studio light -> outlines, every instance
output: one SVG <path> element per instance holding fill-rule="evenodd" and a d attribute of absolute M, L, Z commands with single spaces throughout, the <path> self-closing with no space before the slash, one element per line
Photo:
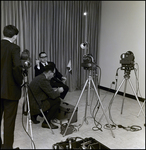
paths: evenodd
<path fill-rule="evenodd" d="M 87 14 L 87 12 L 84 12 L 83 15 L 86 16 Z"/>
<path fill-rule="evenodd" d="M 82 43 L 81 42 L 80 47 L 83 49 L 87 49 L 88 47 L 88 43 L 86 42 Z"/>

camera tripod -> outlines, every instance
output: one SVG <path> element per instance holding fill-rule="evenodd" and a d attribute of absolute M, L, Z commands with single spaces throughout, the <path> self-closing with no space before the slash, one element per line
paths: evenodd
<path fill-rule="evenodd" d="M 113 97 L 113 99 L 114 99 L 120 89 L 124 82 L 125 81 L 124 91 L 122 104 L 121 109 L 121 113 L 122 115 L 124 103 L 126 90 L 127 85 L 127 81 L 129 81 L 129 83 L 132 89 L 138 103 L 141 109 L 140 111 L 142 111 L 144 116 L 145 116 L 144 112 L 141 105 L 137 95 L 135 91 L 131 81 L 130 78 L 130 71 L 132 70 L 123 70 L 126 71 L 124 73 L 124 75 L 125 73 L 124 78 L 120 84 L 118 88 Z"/>
<path fill-rule="evenodd" d="M 89 76 L 86 81 L 80 95 L 78 100 L 76 104 L 70 119 L 63 135 L 64 137 L 70 124 L 74 114 L 77 108 L 82 96 L 85 89 L 88 83 L 88 99 L 90 97 L 90 89 L 91 83 L 92 83 L 97 96 L 100 103 L 101 107 L 106 119 L 109 126 L 112 134 L 113 136 L 114 137 L 115 137 L 110 125 L 108 119 L 106 115 L 101 101 L 95 85 L 93 79 L 91 75 L 91 70 L 89 70 L 90 72 L 89 71 Z M 85 120 L 87 123 L 86 116 L 87 111 L 86 113 L 87 109 L 88 100 L 87 98 L 86 100 L 85 113 L 84 118 L 84 122 Z"/>
<path fill-rule="evenodd" d="M 27 115 L 27 121 L 26 130 L 28 134 L 28 123 L 30 128 L 30 133 L 32 142 L 32 146 L 34 150 L 33 140 L 32 127 L 31 117 L 30 110 L 30 108 L 28 94 L 28 89 L 29 89 L 35 100 L 38 106 L 40 111 L 43 116 L 43 117 L 45 120 L 50 129 L 51 129 L 52 133 L 53 134 L 54 134 L 53 130 L 52 130 L 50 125 L 47 120 L 41 108 L 34 95 L 32 91 L 31 90 L 31 89 L 28 84 L 28 77 L 25 73 L 24 76 L 24 84 L 22 86 L 24 89 L 24 95 L 23 110 L 23 114 L 26 115 Z"/>
<path fill-rule="evenodd" d="M 31 143 L 34 150 L 33 138 L 32 127 L 31 117 L 30 112 L 30 108 L 28 96 L 28 77 L 25 73 L 24 75 L 24 84 L 22 85 L 24 94 L 23 108 L 22 112 L 23 111 L 22 113 L 27 116 L 26 133 L 27 132 L 28 134 L 28 125 L 29 123 L 30 130 L 30 134 L 32 143 Z"/>

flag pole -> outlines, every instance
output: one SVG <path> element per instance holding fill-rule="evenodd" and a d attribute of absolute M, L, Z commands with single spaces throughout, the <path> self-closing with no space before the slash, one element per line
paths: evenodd
<path fill-rule="evenodd" d="M 71 59 L 70 59 L 67 65 L 66 70 L 67 68 L 66 72 L 66 76 L 67 78 L 67 74 L 68 72 L 71 73 L 72 72 L 71 63 Z M 68 71 L 67 71 L 67 70 L 68 70 Z"/>

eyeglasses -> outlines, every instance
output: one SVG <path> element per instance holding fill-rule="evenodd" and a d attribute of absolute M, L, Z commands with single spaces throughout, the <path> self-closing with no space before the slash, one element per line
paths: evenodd
<path fill-rule="evenodd" d="M 48 56 L 42 56 L 39 58 L 46 58 Z"/>

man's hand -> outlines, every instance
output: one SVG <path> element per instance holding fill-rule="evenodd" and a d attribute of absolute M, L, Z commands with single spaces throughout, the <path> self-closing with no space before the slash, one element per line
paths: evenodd
<path fill-rule="evenodd" d="M 36 65 L 39 66 L 40 60 L 36 60 Z"/>
<path fill-rule="evenodd" d="M 62 77 L 62 81 L 65 85 L 65 83 L 67 79 L 66 77 Z"/>
<path fill-rule="evenodd" d="M 63 87 L 58 87 L 58 89 L 57 89 L 59 93 L 62 93 L 64 91 Z"/>

